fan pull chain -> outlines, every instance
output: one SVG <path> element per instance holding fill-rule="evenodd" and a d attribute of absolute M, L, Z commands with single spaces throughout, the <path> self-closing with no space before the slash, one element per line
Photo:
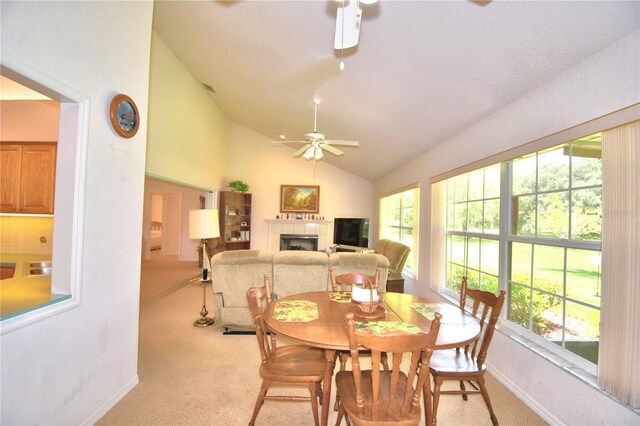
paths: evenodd
<path fill-rule="evenodd" d="M 345 0 L 342 0 L 342 21 L 341 42 L 341 59 L 339 65 L 340 71 L 344 71 L 345 67 L 344 60 L 344 26 L 345 4 Z"/>

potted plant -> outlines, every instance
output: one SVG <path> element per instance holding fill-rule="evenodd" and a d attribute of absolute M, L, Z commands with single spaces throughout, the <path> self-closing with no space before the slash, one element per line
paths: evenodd
<path fill-rule="evenodd" d="M 228 187 L 235 191 L 243 193 L 248 192 L 249 188 L 249 185 L 244 182 L 240 180 L 233 180 L 228 183 Z"/>

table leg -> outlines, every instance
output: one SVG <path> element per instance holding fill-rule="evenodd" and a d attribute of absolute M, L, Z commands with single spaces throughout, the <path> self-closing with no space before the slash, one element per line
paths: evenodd
<path fill-rule="evenodd" d="M 325 358 L 326 362 L 325 369 L 325 374 L 323 382 L 322 409 L 321 426 L 328 426 L 328 419 L 330 404 L 330 398 L 331 390 L 332 378 L 335 362 L 336 352 L 335 350 L 325 349 Z"/>

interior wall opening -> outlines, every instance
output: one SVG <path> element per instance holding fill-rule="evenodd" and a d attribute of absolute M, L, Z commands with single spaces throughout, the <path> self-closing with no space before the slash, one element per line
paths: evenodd
<path fill-rule="evenodd" d="M 76 306 L 80 303 L 80 287 L 82 244 L 87 114 L 89 102 L 87 98 L 39 71 L 4 56 L 0 69 L 1 99 L 3 122 L 0 138 L 2 149 L 2 206 L 0 216 L 0 255 L 2 265 L 8 264 L 13 269 L 0 282 L 0 328 L 2 334 Z"/>

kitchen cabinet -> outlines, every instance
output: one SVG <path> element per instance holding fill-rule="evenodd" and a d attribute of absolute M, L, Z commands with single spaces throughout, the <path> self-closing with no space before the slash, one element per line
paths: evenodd
<path fill-rule="evenodd" d="M 221 237 L 224 239 L 226 250 L 231 250 L 250 249 L 251 233 L 251 203 L 252 195 L 249 193 L 244 193 L 229 191 L 220 192 L 219 220 Z"/>
<path fill-rule="evenodd" d="M 10 143 L 2 142 L 0 146 L 0 213 L 9 213 L 52 214 L 54 210 L 54 200 L 56 157 L 56 143 Z"/>

